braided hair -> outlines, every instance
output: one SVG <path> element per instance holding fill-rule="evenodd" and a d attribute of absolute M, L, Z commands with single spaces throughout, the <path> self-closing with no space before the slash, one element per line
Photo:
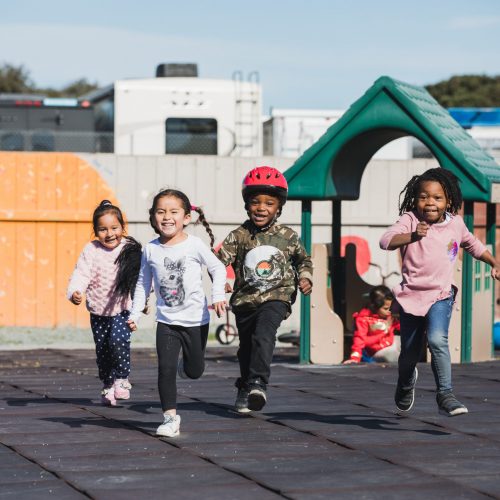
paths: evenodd
<path fill-rule="evenodd" d="M 438 182 L 441 186 L 445 194 L 448 203 L 447 210 L 452 214 L 456 214 L 460 208 L 463 200 L 458 178 L 451 172 L 443 168 L 434 168 L 428 170 L 422 174 L 413 176 L 399 195 L 399 215 L 403 215 L 403 213 L 414 210 L 416 206 L 416 201 L 420 187 L 423 182 L 431 181 Z M 400 200 L 404 194 L 403 201 Z"/>
<path fill-rule="evenodd" d="M 172 197 L 176 198 L 180 201 L 185 212 L 185 214 L 190 214 L 193 210 L 198 214 L 198 218 L 195 224 L 201 223 L 209 235 L 210 241 L 210 248 L 214 251 L 213 247 L 215 242 L 215 237 L 205 216 L 203 209 L 200 207 L 192 205 L 186 194 L 178 190 L 172 189 L 165 189 L 158 192 L 154 198 L 152 206 L 149 212 L 149 221 L 152 227 L 157 234 L 161 234 L 155 224 L 154 216 L 159 200 L 164 197 Z"/>

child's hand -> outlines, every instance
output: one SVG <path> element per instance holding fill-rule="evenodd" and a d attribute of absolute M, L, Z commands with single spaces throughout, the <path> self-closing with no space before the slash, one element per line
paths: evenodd
<path fill-rule="evenodd" d="M 416 230 L 415 232 L 417 236 L 419 239 L 425 237 L 429 228 L 429 226 L 426 222 L 422 221 L 417 224 Z"/>
<path fill-rule="evenodd" d="M 357 364 L 360 362 L 352 359 L 348 359 L 344 361 L 341 363 L 346 365 L 349 364 Z"/>
<path fill-rule="evenodd" d="M 221 301 L 219 302 L 215 302 L 213 305 L 213 307 L 218 317 L 220 318 L 225 311 L 226 307 L 226 303 L 225 301 Z"/>
<path fill-rule="evenodd" d="M 496 280 L 500 280 L 500 269 L 498 265 L 495 266 L 491 268 L 491 274 L 492 278 Z"/>
<path fill-rule="evenodd" d="M 134 321 L 130 320 L 126 320 L 128 321 L 126 322 L 128 326 L 131 331 L 136 331 L 137 329 L 137 325 Z"/>
<path fill-rule="evenodd" d="M 82 295 L 79 291 L 75 291 L 72 295 L 70 299 L 70 300 L 73 304 L 78 305 L 82 302 Z"/>
<path fill-rule="evenodd" d="M 231 284 L 228 282 L 226 282 L 225 287 L 225 293 L 231 293 L 233 290 Z"/>
<path fill-rule="evenodd" d="M 301 278 L 299 281 L 299 288 L 301 292 L 305 295 L 309 295 L 312 291 L 312 284 L 310 280 L 306 278 Z"/>

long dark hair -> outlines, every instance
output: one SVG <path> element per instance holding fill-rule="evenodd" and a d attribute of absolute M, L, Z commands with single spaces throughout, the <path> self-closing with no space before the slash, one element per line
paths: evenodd
<path fill-rule="evenodd" d="M 373 287 L 370 291 L 369 296 L 369 303 L 368 308 L 375 314 L 384 304 L 386 300 L 394 300 L 394 296 L 392 292 L 388 287 L 383 285 Z"/>
<path fill-rule="evenodd" d="M 401 215 L 405 212 L 411 211 L 415 209 L 419 189 L 422 182 L 433 181 L 440 183 L 445 194 L 448 204 L 447 211 L 452 214 L 456 214 L 460 208 L 463 200 L 458 178 L 451 172 L 443 168 L 434 168 L 428 170 L 422 174 L 413 176 L 401 192 L 399 198 L 399 214 Z M 402 202 L 400 198 L 404 195 Z"/>
<path fill-rule="evenodd" d="M 186 215 L 194 211 L 198 214 L 198 218 L 195 224 L 201 223 L 209 235 L 210 241 L 210 247 L 213 252 L 214 241 L 215 243 L 215 237 L 205 216 L 203 209 L 200 207 L 192 205 L 186 194 L 178 190 L 172 189 L 163 189 L 157 193 L 153 200 L 153 204 L 149 211 L 149 221 L 156 234 L 161 234 L 155 224 L 154 216 L 158 202 L 163 197 L 174 197 L 180 200 Z"/>
<path fill-rule="evenodd" d="M 118 271 L 115 282 L 115 293 L 122 296 L 126 296 L 130 295 L 133 298 L 139 274 L 142 254 L 142 246 L 138 241 L 127 235 L 125 244 L 115 262 L 118 266 Z"/>
<path fill-rule="evenodd" d="M 126 242 L 115 261 L 118 266 L 118 270 L 115 282 L 114 292 L 119 295 L 127 297 L 129 295 L 133 297 L 140 269 L 142 250 L 142 245 L 136 240 L 129 236 L 124 236 Z M 92 219 L 94 233 L 96 236 L 97 232 L 99 218 L 106 214 L 110 214 L 115 215 L 123 230 L 125 230 L 125 223 L 123 215 L 119 207 L 113 204 L 108 200 L 103 200 L 94 211 Z"/>

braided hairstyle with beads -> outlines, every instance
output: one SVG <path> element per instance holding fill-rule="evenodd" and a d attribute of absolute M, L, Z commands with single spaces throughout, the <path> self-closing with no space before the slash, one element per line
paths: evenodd
<path fill-rule="evenodd" d="M 416 201 L 420 187 L 422 182 L 432 181 L 437 182 L 441 185 L 445 194 L 448 204 L 447 211 L 454 215 L 458 212 L 462 204 L 462 193 L 459 184 L 459 179 L 451 172 L 443 168 L 434 168 L 428 170 L 422 174 L 413 176 L 399 195 L 399 215 L 403 215 L 403 213 L 414 210 L 416 206 Z M 400 200 L 403 195 L 403 201 Z"/>
<path fill-rule="evenodd" d="M 154 223 L 154 216 L 158 202 L 162 197 L 174 197 L 181 201 L 182 206 L 186 214 L 190 214 L 193 210 L 198 214 L 198 218 L 194 225 L 201 223 L 209 235 L 210 241 L 210 248 L 214 251 L 213 247 L 215 241 L 215 237 L 205 216 L 203 209 L 200 207 L 192 205 L 186 194 L 178 190 L 172 189 L 163 189 L 157 193 L 153 200 L 153 204 L 149 212 L 149 221 L 152 227 L 157 234 L 160 234 Z"/>

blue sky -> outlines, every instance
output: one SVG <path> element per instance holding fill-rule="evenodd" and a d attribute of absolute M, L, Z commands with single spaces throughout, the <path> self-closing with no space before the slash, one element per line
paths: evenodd
<path fill-rule="evenodd" d="M 161 62 L 198 62 L 200 77 L 228 79 L 238 69 L 245 74 L 258 70 L 263 88 L 265 112 L 269 107 L 290 108 L 344 109 L 355 100 L 382 74 L 415 84 L 424 85 L 446 79 L 455 74 L 500 74 L 500 0 L 342 0 L 255 0 L 242 2 L 225 0 L 119 0 L 42 0 L 0 0 L 0 63 L 23 64 L 38 85 L 60 87 L 81 77 L 106 85 L 119 78 L 154 76 L 155 66 Z"/>

